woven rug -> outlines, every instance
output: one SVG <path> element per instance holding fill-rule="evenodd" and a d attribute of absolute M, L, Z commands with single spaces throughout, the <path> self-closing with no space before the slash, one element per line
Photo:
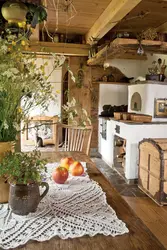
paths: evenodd
<path fill-rule="evenodd" d="M 0 204 L 0 248 L 6 249 L 15 248 L 26 243 L 30 240 L 41 241 L 45 241 L 50 239 L 55 236 L 58 236 L 63 239 L 81 237 L 85 235 L 92 236 L 99 234 L 115 236 L 127 233 L 129 232 L 124 222 L 118 219 L 115 212 L 107 203 L 105 194 L 97 183 L 90 179 L 85 170 L 85 175 L 78 177 L 72 177 L 71 175 L 65 185 L 58 185 L 53 182 L 50 177 L 53 170 L 58 164 L 54 163 L 51 164 L 47 164 L 48 170 L 47 176 L 45 177 L 49 183 L 50 188 L 48 193 L 40 203 L 36 212 L 25 216 L 20 216 L 13 214 L 7 204 Z"/>

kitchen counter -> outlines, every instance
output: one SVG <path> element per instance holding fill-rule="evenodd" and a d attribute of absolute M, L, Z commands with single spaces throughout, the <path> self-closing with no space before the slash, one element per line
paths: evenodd
<path fill-rule="evenodd" d="M 107 117 L 99 116 L 99 118 L 102 118 L 108 120 L 112 120 L 118 122 L 127 124 L 132 125 L 152 125 L 153 123 L 153 125 L 157 124 L 155 125 L 160 124 L 167 124 L 167 122 L 161 122 L 163 121 L 157 122 L 154 121 L 150 122 L 138 122 L 127 120 L 128 121 L 124 120 L 116 120 L 115 118 L 111 117 Z"/>
<path fill-rule="evenodd" d="M 140 123 L 129 123 L 125 121 L 117 121 L 113 118 L 111 118 L 106 120 L 106 140 L 101 137 L 101 134 L 99 134 L 99 151 L 103 159 L 111 168 L 114 164 L 114 139 L 116 135 L 126 140 L 126 151 L 125 172 L 125 176 L 127 180 L 138 179 L 138 167 L 139 153 L 138 146 L 139 142 L 145 138 L 167 138 L 167 122 L 162 122 Z M 102 118 L 99 118 L 99 132 L 101 132 L 102 126 L 101 127 L 102 122 Z"/>

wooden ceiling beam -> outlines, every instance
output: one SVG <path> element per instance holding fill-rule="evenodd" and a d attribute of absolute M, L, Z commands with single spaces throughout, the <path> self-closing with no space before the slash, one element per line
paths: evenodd
<path fill-rule="evenodd" d="M 136 39 L 122 38 L 118 38 L 116 39 L 111 43 L 114 45 L 125 45 L 123 46 L 129 45 L 127 46 L 132 45 L 139 45 L 139 41 Z M 160 41 L 144 40 L 142 40 L 141 43 L 142 45 L 149 46 L 158 46 L 162 45 L 162 42 Z"/>
<path fill-rule="evenodd" d="M 119 21 L 123 19 L 129 12 L 139 4 L 142 0 L 112 0 L 108 6 L 100 16 L 94 24 L 86 35 L 86 39 L 87 43 L 91 44 L 94 37 L 95 38 L 99 39 L 101 38 L 110 30 L 116 25 L 117 25 Z"/>
<path fill-rule="evenodd" d="M 90 46 L 85 44 L 79 44 L 61 43 L 44 42 L 40 42 L 30 41 L 30 44 L 26 51 L 32 52 L 45 53 L 54 53 L 63 54 L 69 56 L 79 56 L 88 57 Z"/>
<path fill-rule="evenodd" d="M 167 22 L 166 22 L 155 29 L 157 30 L 155 31 L 162 33 L 167 33 Z"/>

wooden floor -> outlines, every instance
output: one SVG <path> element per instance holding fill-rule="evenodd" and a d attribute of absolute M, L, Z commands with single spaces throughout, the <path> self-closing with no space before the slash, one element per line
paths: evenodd
<path fill-rule="evenodd" d="M 148 228 L 157 238 L 165 248 L 166 250 L 167 248 L 167 206 L 160 207 L 155 203 L 148 197 L 124 197 L 124 198 L 129 205 L 134 211 L 135 213 L 143 222 Z"/>
<path fill-rule="evenodd" d="M 144 215 L 143 209 L 146 209 L 147 205 L 149 205 L 149 201 L 143 202 L 143 206 L 140 206 L 140 201 L 138 201 L 138 198 L 131 200 L 126 198 L 127 202 L 123 199 L 120 195 L 111 185 L 103 175 L 95 167 L 91 166 L 89 169 L 89 174 L 91 178 L 98 182 L 106 193 L 108 204 L 110 204 L 116 212 L 119 218 L 123 220 L 127 225 L 129 229 L 129 233 L 124 235 L 115 237 L 99 235 L 91 238 L 87 236 L 75 239 L 61 240 L 60 238 L 56 237 L 46 242 L 41 243 L 35 242 L 28 243 L 26 246 L 18 248 L 16 249 L 33 250 L 45 250 L 43 249 L 52 250 L 113 250 L 111 249 L 134 250 L 136 249 L 141 250 L 161 250 L 166 249 L 148 228 L 151 224 L 151 220 L 153 220 L 155 229 L 162 235 L 162 230 L 160 229 L 160 225 L 156 224 L 156 214 L 160 214 L 158 208 L 153 208 Z M 160 217 L 164 225 L 166 221 L 162 219 L 165 214 L 167 219 L 167 213 L 166 208 Z M 127 201 L 134 210 L 134 211 L 130 208 Z M 138 216 L 135 215 L 137 211 Z M 156 229 L 156 225 L 158 228 Z"/>
<path fill-rule="evenodd" d="M 125 201 L 126 201 L 133 211 L 142 221 L 147 227 L 161 243 L 164 247 L 166 250 L 167 248 L 167 206 L 159 206 L 139 189 L 138 189 L 137 185 L 128 185 L 124 179 L 113 170 L 104 162 L 100 159 L 98 158 L 94 158 L 97 166 L 104 174 L 114 188 L 118 191 Z"/>

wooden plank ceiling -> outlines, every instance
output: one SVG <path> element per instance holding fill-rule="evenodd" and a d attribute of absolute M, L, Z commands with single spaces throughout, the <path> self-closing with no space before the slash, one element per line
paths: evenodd
<path fill-rule="evenodd" d="M 103 12 L 107 7 L 111 1 L 112 0 L 73 0 L 72 2 L 77 12 L 75 16 L 71 21 L 67 27 L 66 25 L 66 21 L 68 18 L 67 13 L 63 9 L 64 0 L 60 0 L 59 3 L 58 25 L 58 32 L 63 33 L 67 33 L 86 34 L 93 25 L 98 18 Z M 53 1 L 58 2 L 55 0 L 49 0 L 51 1 L 47 1 L 48 17 L 47 25 L 49 29 L 49 31 L 54 32 L 56 27 L 56 12 L 54 6 Z"/>
<path fill-rule="evenodd" d="M 167 0 L 145 0 L 139 1 L 134 4 L 134 0 L 126 0 L 128 4 L 131 4 L 131 1 L 133 1 L 133 8 L 128 15 L 127 9 L 125 5 L 124 11 L 120 8 L 119 12 L 116 17 L 112 18 L 107 25 L 114 23 L 113 27 L 112 32 L 126 31 L 131 32 L 139 32 L 148 28 L 152 27 L 156 28 L 167 22 Z M 58 26 L 57 32 L 61 33 L 74 34 L 81 34 L 88 35 L 92 29 L 90 28 L 96 27 L 99 19 L 107 9 L 116 0 L 73 0 L 72 2 L 77 12 L 74 18 L 66 25 L 66 20 L 70 17 L 65 10 L 64 6 L 65 0 L 59 0 Z M 54 2 L 56 4 L 58 0 L 44 0 L 47 4 L 48 13 L 48 17 L 47 26 L 50 32 L 56 32 L 56 14 Z M 109 11 L 107 15 L 110 19 L 112 12 L 118 7 L 113 4 L 113 8 Z M 115 22 L 116 18 L 118 21 L 124 16 L 118 14 L 123 12 L 125 13 L 124 18 L 119 22 Z M 123 0 L 119 0 L 119 4 L 124 2 Z M 101 32 L 95 30 L 94 34 Z M 102 23 L 100 19 L 100 25 L 102 25 L 103 21 Z"/>
<path fill-rule="evenodd" d="M 166 22 L 167 22 L 167 1 L 165 0 L 142 0 L 125 18 L 114 27 L 112 31 L 120 31 L 137 32 L 141 32 L 141 31 L 151 27 L 156 28 Z M 144 14 L 142 18 L 140 15 Z"/>

